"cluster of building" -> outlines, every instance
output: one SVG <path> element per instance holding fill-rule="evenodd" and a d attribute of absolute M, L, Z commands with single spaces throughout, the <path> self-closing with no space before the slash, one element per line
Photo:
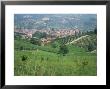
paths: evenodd
<path fill-rule="evenodd" d="M 19 29 L 15 29 L 15 33 L 21 33 L 21 35 L 23 39 L 28 38 L 35 38 L 37 37 L 32 37 L 32 36 L 35 32 L 39 32 L 44 33 L 44 31 L 47 35 L 47 37 L 43 38 L 40 39 L 41 43 L 43 44 L 47 44 L 51 42 L 57 38 L 57 37 L 61 38 L 72 35 L 76 35 L 75 34 L 80 32 L 80 30 L 78 29 L 56 29 L 58 30 L 50 29 L 44 29 L 40 30 L 32 29 L 21 29 L 23 30 Z"/>
<path fill-rule="evenodd" d="M 37 31 L 33 29 L 16 29 L 14 30 L 15 34 L 17 33 L 21 34 L 21 35 L 23 39 L 28 38 L 32 38 L 32 34 L 33 34 Z"/>
<path fill-rule="evenodd" d="M 44 29 L 42 30 L 36 30 L 39 32 L 43 33 L 44 32 L 48 35 L 52 37 L 59 37 L 60 38 L 65 37 L 71 35 L 75 35 L 75 34 L 80 32 L 80 30 L 78 29 L 60 29 L 54 30 L 50 29 L 46 30 L 48 29 Z"/>

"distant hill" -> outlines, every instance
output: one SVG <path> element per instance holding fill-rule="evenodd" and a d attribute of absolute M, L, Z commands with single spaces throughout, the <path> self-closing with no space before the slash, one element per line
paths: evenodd
<path fill-rule="evenodd" d="M 69 29 L 67 28 L 77 28 L 81 30 L 82 31 L 87 31 L 94 30 L 95 26 L 96 28 L 97 22 L 97 15 L 95 14 L 15 14 L 14 18 L 14 22 L 15 28 L 22 29 L 41 29 L 39 30 L 43 29 L 54 28 L 56 29 L 65 28 Z"/>

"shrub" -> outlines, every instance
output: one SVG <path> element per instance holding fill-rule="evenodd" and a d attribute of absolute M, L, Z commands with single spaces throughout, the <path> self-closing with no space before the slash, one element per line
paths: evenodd
<path fill-rule="evenodd" d="M 67 54 L 69 51 L 66 45 L 61 45 L 59 51 L 60 54 L 63 54 L 64 57 L 66 53 Z"/>
<path fill-rule="evenodd" d="M 28 59 L 29 58 L 25 55 L 22 56 L 22 61 L 24 61 Z"/>
<path fill-rule="evenodd" d="M 21 45 L 20 50 L 24 50 L 23 45 L 22 47 Z"/>
<path fill-rule="evenodd" d="M 43 59 L 45 58 L 41 57 L 41 61 L 45 60 Z"/>

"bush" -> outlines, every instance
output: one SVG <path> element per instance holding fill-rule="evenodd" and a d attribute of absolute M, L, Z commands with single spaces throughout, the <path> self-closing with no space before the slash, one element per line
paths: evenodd
<path fill-rule="evenodd" d="M 22 47 L 21 45 L 20 50 L 24 50 L 23 45 Z"/>
<path fill-rule="evenodd" d="M 58 42 L 54 42 L 50 45 L 54 48 L 55 48 L 59 47 L 59 43 Z"/>
<path fill-rule="evenodd" d="M 69 51 L 66 45 L 61 45 L 58 53 L 63 54 L 64 57 L 66 53 L 67 54 Z"/>
<path fill-rule="evenodd" d="M 24 61 L 28 59 L 29 58 L 25 55 L 22 56 L 22 61 Z"/>

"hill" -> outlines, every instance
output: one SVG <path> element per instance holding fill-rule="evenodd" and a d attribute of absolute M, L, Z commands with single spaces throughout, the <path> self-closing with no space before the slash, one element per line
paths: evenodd
<path fill-rule="evenodd" d="M 96 14 L 15 14 L 14 18 L 14 22 L 15 28 L 22 29 L 46 29 L 51 28 L 60 29 L 77 28 L 81 30 L 82 31 L 89 31 L 93 30 L 96 26 L 97 22 L 97 18 Z"/>
<path fill-rule="evenodd" d="M 94 34 L 92 35 L 88 35 L 82 36 L 66 44 L 66 45 L 71 44 L 72 44 L 79 47 L 84 48 L 88 51 L 91 51 L 96 50 L 97 42 L 96 35 Z"/>

